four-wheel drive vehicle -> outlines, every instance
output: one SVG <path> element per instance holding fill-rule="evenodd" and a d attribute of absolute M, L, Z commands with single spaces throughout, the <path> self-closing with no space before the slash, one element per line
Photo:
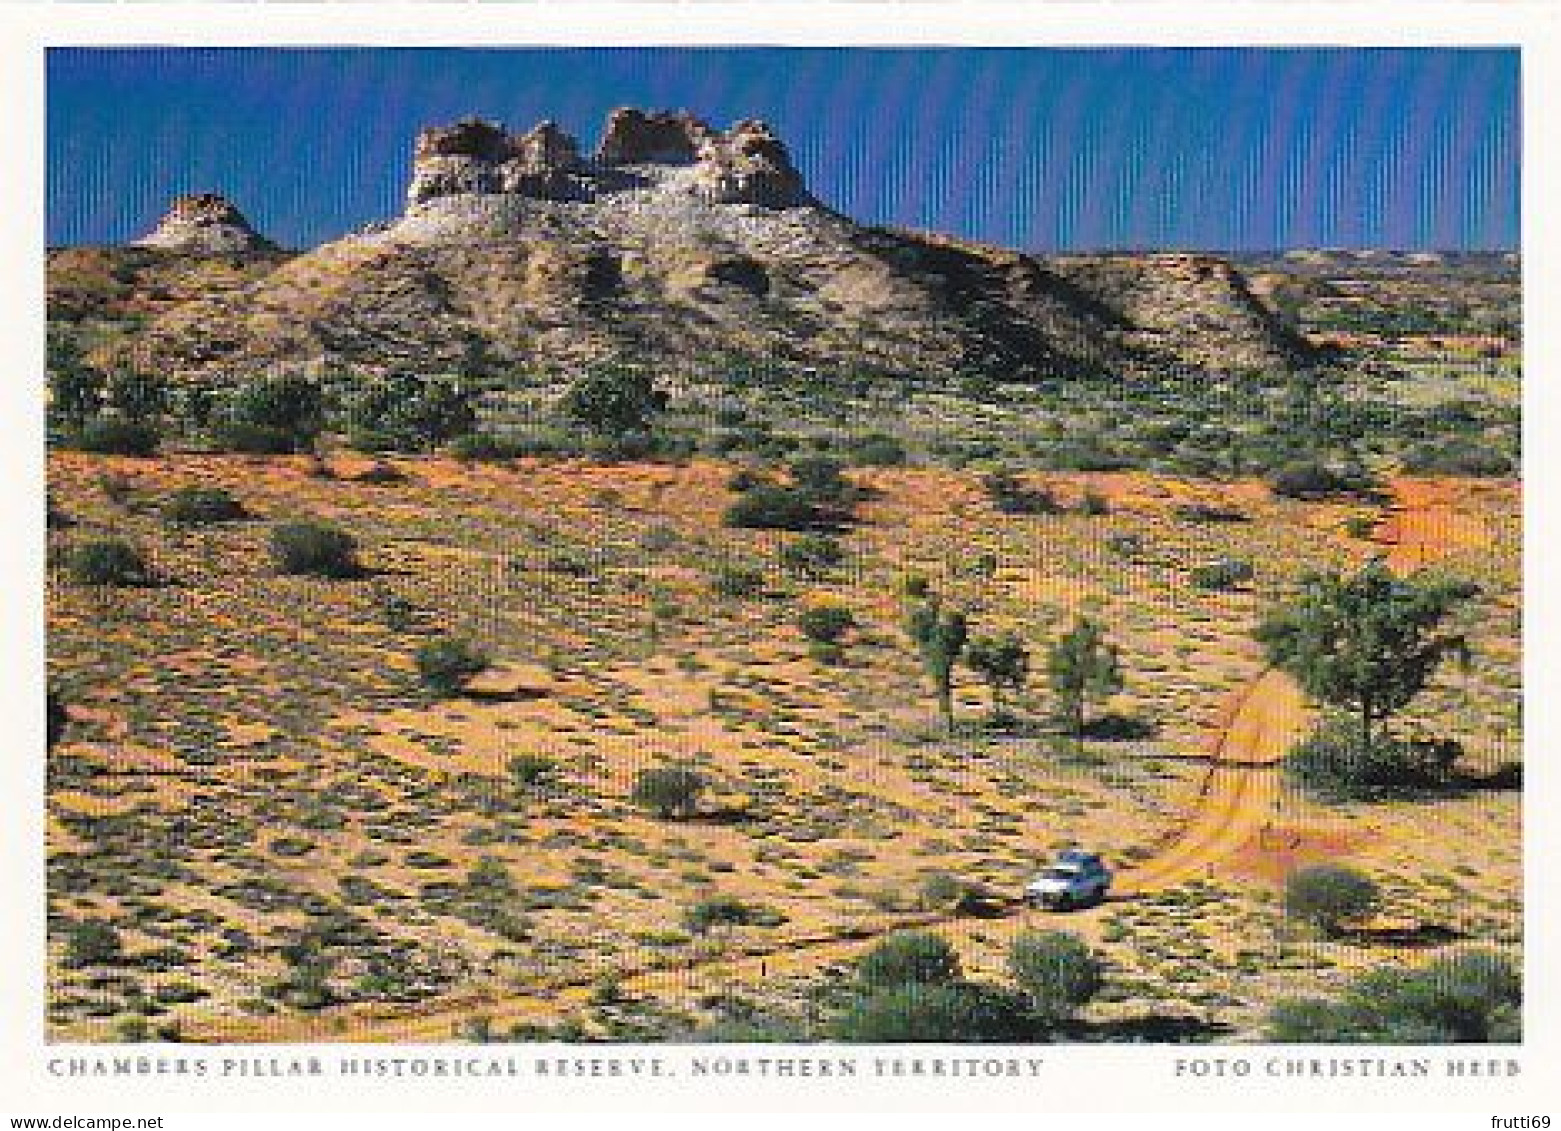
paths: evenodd
<path fill-rule="evenodd" d="M 1065 909 L 1098 902 L 1104 899 L 1111 882 L 1111 874 L 1098 855 L 1070 848 L 1063 852 L 1036 877 L 1025 889 L 1026 900 L 1034 906 L 1056 909 Z"/>

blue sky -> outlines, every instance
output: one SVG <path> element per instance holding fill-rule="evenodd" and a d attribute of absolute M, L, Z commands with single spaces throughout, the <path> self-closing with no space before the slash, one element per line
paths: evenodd
<path fill-rule="evenodd" d="M 744 116 L 768 119 L 787 141 L 816 195 L 857 220 L 937 230 L 1030 250 L 1125 248 L 1271 249 L 1285 247 L 1514 248 L 1519 232 L 1519 62 L 1516 50 L 1424 49 L 522 49 L 54 49 L 48 57 L 48 237 L 51 244 L 119 242 L 145 232 L 180 191 L 225 192 L 267 234 L 288 246 L 309 246 L 400 211 L 415 130 L 475 113 L 521 129 L 551 117 L 593 147 L 608 110 L 619 105 L 689 109 L 721 126 Z"/>

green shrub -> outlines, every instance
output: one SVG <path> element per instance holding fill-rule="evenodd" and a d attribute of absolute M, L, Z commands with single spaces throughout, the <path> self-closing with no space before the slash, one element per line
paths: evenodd
<path fill-rule="evenodd" d="M 1419 740 L 1405 741 L 1379 735 L 1367 742 L 1344 720 L 1330 721 L 1288 752 L 1284 764 L 1288 778 L 1325 801 L 1373 801 L 1408 796 L 1445 783 L 1462 750 L 1454 740 Z"/>
<path fill-rule="evenodd" d="M 684 925 L 693 935 L 703 935 L 716 926 L 775 925 L 784 920 L 775 911 L 748 904 L 734 895 L 724 894 L 701 900 L 687 910 L 683 918 Z"/>
<path fill-rule="evenodd" d="M 516 754 L 507 761 L 506 768 L 512 782 L 520 791 L 533 791 L 546 789 L 556 782 L 560 769 L 558 762 L 549 756 L 538 754 Z"/>
<path fill-rule="evenodd" d="M 1488 443 L 1457 439 L 1429 441 L 1416 445 L 1405 452 L 1402 458 L 1402 468 L 1406 474 L 1425 476 L 1490 477 L 1505 477 L 1514 473 L 1514 461 L 1497 448 Z"/>
<path fill-rule="evenodd" d="M 864 955 L 857 964 L 857 976 L 862 985 L 869 989 L 896 987 L 914 983 L 924 985 L 953 982 L 959 979 L 961 971 L 958 957 L 951 945 L 940 935 L 929 931 L 905 930 L 890 934 Z"/>
<path fill-rule="evenodd" d="M 825 455 L 808 455 L 793 459 L 788 466 L 795 488 L 809 498 L 826 503 L 838 502 L 849 498 L 853 490 L 851 484 L 844 478 L 842 465 L 839 461 Z"/>
<path fill-rule="evenodd" d="M 550 454 L 535 450 L 536 441 L 532 440 L 496 436 L 490 433 L 477 432 L 457 437 L 450 444 L 448 450 L 453 458 L 468 462 L 501 462 L 527 455 Z"/>
<path fill-rule="evenodd" d="M 901 983 L 876 989 L 850 1002 L 831 1024 L 831 1035 L 838 1040 L 857 1043 L 912 1043 L 1021 1042 L 1032 1036 L 1034 1028 L 1021 995 L 998 987 L 962 981 L 934 983 Z"/>
<path fill-rule="evenodd" d="M 1009 969 L 1017 985 L 1028 996 L 1032 1015 L 1047 1021 L 1054 1022 L 1070 1017 L 1093 998 L 1103 985 L 1103 966 L 1100 960 L 1079 937 L 1066 932 L 1021 931 L 1014 939 L 1008 957 Z"/>
<path fill-rule="evenodd" d="M 473 678 L 489 666 L 488 658 L 466 641 L 452 637 L 446 637 L 424 643 L 416 652 L 416 666 L 422 682 L 437 695 L 447 697 L 459 694 Z"/>
<path fill-rule="evenodd" d="M 831 645 L 838 644 L 845 634 L 855 626 L 855 616 L 848 607 L 834 603 L 821 603 L 804 608 L 798 615 L 798 626 L 805 638 L 814 643 Z"/>
<path fill-rule="evenodd" d="M 795 488 L 761 485 L 749 490 L 731 504 L 723 518 L 725 525 L 736 528 L 792 530 L 799 531 L 811 529 L 819 525 L 822 517 L 813 497 L 804 491 Z"/>
<path fill-rule="evenodd" d="M 123 956 L 123 946 L 120 933 L 110 921 L 90 919 L 77 922 L 66 929 L 64 962 L 71 967 L 99 966 L 118 962 Z"/>
<path fill-rule="evenodd" d="M 928 598 L 931 592 L 930 579 L 920 573 L 912 572 L 904 575 L 901 579 L 901 591 L 904 596 L 912 599 L 923 600 Z"/>
<path fill-rule="evenodd" d="M 325 399 L 319 383 L 305 376 L 288 374 L 256 378 L 235 390 L 212 426 L 214 438 L 220 446 L 237 451 L 260 454 L 276 454 L 303 451 L 310 447 L 324 427 Z"/>
<path fill-rule="evenodd" d="M 1110 513 L 1110 504 L 1107 497 L 1094 490 L 1086 490 L 1081 497 L 1078 508 L 1081 514 L 1093 516 L 1103 516 Z"/>
<path fill-rule="evenodd" d="M 1350 868 L 1326 864 L 1302 868 L 1289 874 L 1286 880 L 1284 906 L 1286 915 L 1311 925 L 1330 936 L 1337 934 L 1344 925 L 1364 919 L 1376 910 L 1381 899 L 1377 885 L 1364 875 Z"/>
<path fill-rule="evenodd" d="M 981 485 L 996 508 L 1000 513 L 1014 515 L 1058 514 L 1062 508 L 1049 488 L 1027 486 L 1012 472 L 1006 469 L 997 469 L 984 476 L 981 481 Z"/>
<path fill-rule="evenodd" d="M 845 444 L 846 454 L 852 463 L 858 466 L 902 466 L 909 460 L 906 446 L 896 438 L 882 433 L 872 433 L 863 436 L 853 437 Z"/>
<path fill-rule="evenodd" d="M 1276 472 L 1271 482 L 1271 489 L 1276 496 L 1304 500 L 1314 500 L 1342 496 L 1373 496 L 1379 488 L 1376 482 L 1365 470 L 1358 467 L 1333 465 L 1314 460 L 1301 460 L 1286 464 Z"/>
<path fill-rule="evenodd" d="M 174 491 L 163 504 L 162 513 L 165 520 L 176 525 L 203 525 L 237 520 L 246 516 L 245 508 L 225 489 L 187 486 Z"/>
<path fill-rule="evenodd" d="M 728 563 L 721 563 L 714 571 L 711 577 L 711 588 L 718 595 L 731 598 L 741 598 L 755 596 L 763 593 L 766 581 L 764 571 L 758 567 Z"/>
<path fill-rule="evenodd" d="M 637 775 L 631 796 L 633 801 L 642 807 L 653 811 L 662 819 L 691 816 L 696 810 L 698 799 L 705 786 L 704 778 L 692 768 L 676 766 L 646 768 Z"/>
<path fill-rule="evenodd" d="M 336 528 L 315 522 L 303 521 L 276 525 L 271 532 L 270 547 L 273 559 L 279 572 L 291 575 L 310 575 L 331 578 L 350 578 L 360 575 L 362 570 L 357 558 L 356 542 L 349 534 Z"/>
<path fill-rule="evenodd" d="M 1195 502 L 1177 505 L 1173 510 L 1175 516 L 1184 521 L 1203 524 L 1230 523 L 1239 523 L 1248 521 L 1249 517 L 1245 512 L 1235 507 L 1204 502 Z"/>
<path fill-rule="evenodd" d="M 1194 567 L 1189 573 L 1189 580 L 1196 588 L 1213 591 L 1229 591 L 1252 581 L 1256 573 L 1251 563 L 1238 559 L 1222 558 Z"/>
<path fill-rule="evenodd" d="M 1360 975 L 1337 1001 L 1314 998 L 1281 1000 L 1270 1011 L 1267 1027 L 1270 1041 L 1293 1043 L 1409 1044 L 1515 1042 L 1521 1040 L 1522 983 L 1517 969 L 1502 955 L 1475 951 L 1441 959 L 1419 969 L 1385 968 Z"/>
<path fill-rule="evenodd" d="M 780 564 L 789 572 L 797 576 L 814 579 L 821 578 L 845 559 L 845 550 L 838 540 L 827 535 L 813 534 L 804 536 L 783 546 L 779 553 Z"/>
<path fill-rule="evenodd" d="M 68 561 L 69 570 L 73 579 L 79 584 L 123 587 L 142 586 L 151 584 L 151 571 L 143 554 L 133 544 L 121 539 L 105 539 L 85 543 L 71 551 Z"/>
<path fill-rule="evenodd" d="M 161 434 L 156 426 L 148 422 L 130 420 L 118 417 L 98 417 L 88 421 L 74 437 L 73 446 L 85 452 L 141 457 L 151 456 L 157 451 Z"/>

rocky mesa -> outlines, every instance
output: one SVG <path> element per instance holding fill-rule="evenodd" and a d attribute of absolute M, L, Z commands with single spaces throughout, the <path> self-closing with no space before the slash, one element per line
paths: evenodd
<path fill-rule="evenodd" d="M 1039 256 L 927 234 L 862 226 L 812 195 L 782 140 L 763 122 L 748 119 L 721 130 L 687 112 L 613 111 L 592 152 L 552 121 L 518 134 L 477 118 L 425 129 L 414 140 L 405 209 L 400 216 L 291 257 L 233 284 L 163 306 L 144 326 L 103 348 L 113 363 L 153 367 L 171 374 L 220 376 L 276 367 L 356 371 L 445 371 L 476 355 L 499 365 L 558 372 L 595 360 L 627 355 L 675 369 L 739 354 L 780 366 L 871 368 L 935 378 L 980 373 L 1011 379 L 1128 375 L 1149 370 L 1285 369 L 1306 360 L 1307 345 L 1285 329 L 1228 261 L 1190 254 Z M 205 194 L 181 199 L 138 248 L 191 258 L 271 250 L 229 201 Z"/>

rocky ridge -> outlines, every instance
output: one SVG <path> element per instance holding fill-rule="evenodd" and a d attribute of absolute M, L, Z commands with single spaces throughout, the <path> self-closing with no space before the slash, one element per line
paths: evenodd
<path fill-rule="evenodd" d="M 782 141 L 762 122 L 744 120 L 722 131 L 684 112 L 613 111 L 591 155 L 554 122 L 518 134 L 477 118 L 423 130 L 415 141 L 404 214 L 289 259 L 254 282 L 170 308 L 121 347 L 122 359 L 176 373 L 238 374 L 259 367 L 439 371 L 478 354 L 501 365 L 557 371 L 611 356 L 649 357 L 672 371 L 736 354 L 784 366 L 878 368 L 936 379 L 978 372 L 1014 379 L 1119 375 L 1152 369 L 1285 368 L 1305 358 L 1306 346 L 1283 329 L 1228 261 L 1199 255 L 1041 257 L 933 235 L 865 227 L 831 210 L 810 193 Z M 185 206 L 167 233 L 222 228 L 219 205 Z"/>

